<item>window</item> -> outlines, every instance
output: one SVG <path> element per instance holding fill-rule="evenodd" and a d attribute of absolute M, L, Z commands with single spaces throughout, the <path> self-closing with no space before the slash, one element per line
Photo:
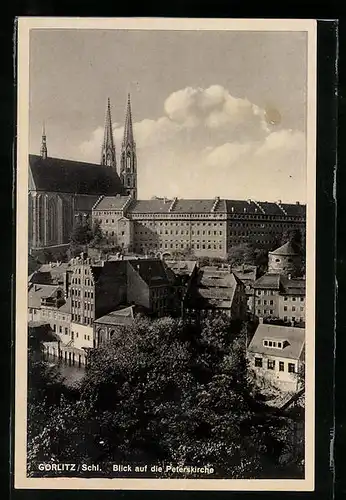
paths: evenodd
<path fill-rule="evenodd" d="M 296 309 L 293 305 L 292 307 L 292 311 L 295 311 Z"/>
<path fill-rule="evenodd" d="M 284 362 L 280 361 L 279 362 L 279 371 L 284 371 Z"/>
<path fill-rule="evenodd" d="M 256 357 L 255 358 L 255 367 L 262 367 L 262 358 Z"/>
<path fill-rule="evenodd" d="M 288 372 L 291 373 L 295 373 L 295 364 L 293 363 L 288 363 Z"/>
<path fill-rule="evenodd" d="M 284 298 L 284 301 L 287 301 L 288 299 L 286 295 Z"/>
<path fill-rule="evenodd" d="M 294 297 L 292 297 L 292 301 L 296 301 L 296 298 Z"/>
<path fill-rule="evenodd" d="M 287 306 L 284 306 L 284 311 L 287 311 Z"/>
<path fill-rule="evenodd" d="M 268 341 L 266 340 L 263 341 L 264 346 L 268 346 Z"/>
<path fill-rule="evenodd" d="M 275 366 L 275 360 L 272 360 L 268 359 L 267 364 L 268 369 L 274 370 Z"/>
<path fill-rule="evenodd" d="M 65 335 L 68 335 L 68 329 L 69 328 L 65 327 Z"/>
<path fill-rule="evenodd" d="M 270 300 L 270 305 L 273 305 L 273 300 Z"/>

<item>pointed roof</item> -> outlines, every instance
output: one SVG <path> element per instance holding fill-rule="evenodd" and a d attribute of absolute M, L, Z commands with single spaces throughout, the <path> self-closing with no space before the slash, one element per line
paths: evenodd
<path fill-rule="evenodd" d="M 110 98 L 108 98 L 106 114 L 105 123 L 104 136 L 103 145 L 103 149 L 112 148 L 110 149 L 115 150 L 115 149 L 112 126 Z"/>
<path fill-rule="evenodd" d="M 41 157 L 45 159 L 47 156 L 47 149 L 46 136 L 45 127 L 45 123 L 43 120 L 42 132 L 41 147 L 40 151 L 41 155 Z"/>
<path fill-rule="evenodd" d="M 299 255 L 293 244 L 289 241 L 277 249 L 269 253 L 273 255 L 280 255 L 284 256 L 293 255 Z"/>
<path fill-rule="evenodd" d="M 123 141 L 122 145 L 124 148 L 127 144 L 134 145 L 135 145 L 133 130 L 132 116 L 131 105 L 130 94 L 128 94 L 127 106 L 126 113 L 124 131 Z"/>

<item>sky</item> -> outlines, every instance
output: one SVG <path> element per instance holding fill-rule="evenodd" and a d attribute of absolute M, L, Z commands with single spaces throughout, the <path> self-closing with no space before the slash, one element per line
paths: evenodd
<path fill-rule="evenodd" d="M 39 154 L 43 121 L 46 127 L 48 156 L 100 163 L 100 158 L 107 99 L 111 100 L 113 127 L 117 152 L 119 156 L 128 91 L 131 98 L 138 163 L 138 198 L 145 199 L 157 196 L 187 198 L 209 198 L 252 199 L 265 201 L 306 202 L 306 112 L 307 34 L 302 32 L 207 31 L 67 30 L 35 30 L 30 34 L 30 118 L 29 145 L 30 153 Z"/>

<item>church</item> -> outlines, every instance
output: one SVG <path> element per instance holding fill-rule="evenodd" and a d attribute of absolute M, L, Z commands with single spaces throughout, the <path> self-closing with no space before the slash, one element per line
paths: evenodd
<path fill-rule="evenodd" d="M 124 133 L 120 155 L 120 173 L 117 172 L 116 152 L 113 136 L 110 103 L 109 98 L 106 113 L 104 136 L 101 152 L 100 164 L 96 164 L 49 157 L 45 130 L 43 129 L 40 155 L 29 154 L 28 219 L 29 245 L 30 250 L 64 245 L 68 244 L 75 219 L 79 216 L 91 216 L 92 208 L 101 195 L 111 196 L 122 195 L 137 197 L 137 171 L 136 148 L 133 133 L 130 94 L 127 103 Z"/>
<path fill-rule="evenodd" d="M 266 202 L 251 200 L 220 199 L 217 195 L 214 199 L 172 199 L 160 198 L 137 200 L 137 156 L 133 128 L 130 95 L 128 95 L 123 137 L 118 168 L 115 144 L 113 135 L 110 100 L 108 98 L 100 164 L 85 163 L 48 157 L 45 130 L 42 136 L 41 155 L 29 155 L 29 249 L 46 248 L 68 244 L 76 217 L 89 217 L 98 222 L 108 243 L 121 247 L 127 252 L 158 256 L 169 256 L 178 251 L 189 251 L 198 256 L 225 258 L 231 247 L 247 243 L 264 248 L 270 248 L 285 231 L 296 230 L 305 233 L 306 215 L 306 206 L 299 203 Z"/>

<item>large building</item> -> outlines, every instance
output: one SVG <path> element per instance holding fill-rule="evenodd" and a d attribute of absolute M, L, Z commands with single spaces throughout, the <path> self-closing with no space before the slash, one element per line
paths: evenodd
<path fill-rule="evenodd" d="M 189 251 L 197 257 L 202 256 L 225 258 L 231 247 L 245 243 L 253 243 L 259 246 L 269 247 L 286 231 L 296 229 L 305 230 L 305 206 L 298 204 L 262 203 L 251 200 L 244 201 L 220 199 L 221 198 L 196 200 L 178 199 L 164 199 L 136 200 L 129 196 L 101 196 L 92 208 L 93 221 L 99 221 L 103 233 L 108 242 L 131 252 L 158 255 L 170 256 L 176 252 Z"/>
<path fill-rule="evenodd" d="M 100 195 L 130 194 L 135 199 L 137 194 L 137 171 L 136 146 L 133 137 L 130 98 L 128 99 L 125 122 L 125 129 L 121 152 L 120 165 L 120 176 L 117 172 L 116 154 L 113 136 L 109 99 L 106 114 L 104 138 L 101 150 L 101 160 L 100 165 L 49 157 L 45 130 L 43 130 L 40 155 L 29 155 L 28 161 L 29 179 L 28 209 L 29 249 L 35 249 L 60 246 L 69 242 L 76 216 L 91 216 L 91 210 Z"/>
<path fill-rule="evenodd" d="M 217 196 L 213 199 L 165 199 L 137 200 L 137 156 L 134 136 L 130 96 L 128 96 L 123 137 L 118 165 L 112 126 L 110 101 L 107 106 L 100 165 L 79 162 L 49 157 L 45 132 L 43 131 L 41 155 L 29 155 L 29 247 L 38 249 L 68 243 L 76 216 L 85 216 L 100 221 L 103 232 L 108 241 L 130 252 L 146 254 L 172 256 L 175 252 L 188 251 L 197 257 L 202 256 L 225 258 L 230 248 L 243 243 L 250 243 L 269 248 L 286 231 L 297 229 L 305 231 L 306 207 L 297 202 L 296 204 L 221 199 Z"/>

